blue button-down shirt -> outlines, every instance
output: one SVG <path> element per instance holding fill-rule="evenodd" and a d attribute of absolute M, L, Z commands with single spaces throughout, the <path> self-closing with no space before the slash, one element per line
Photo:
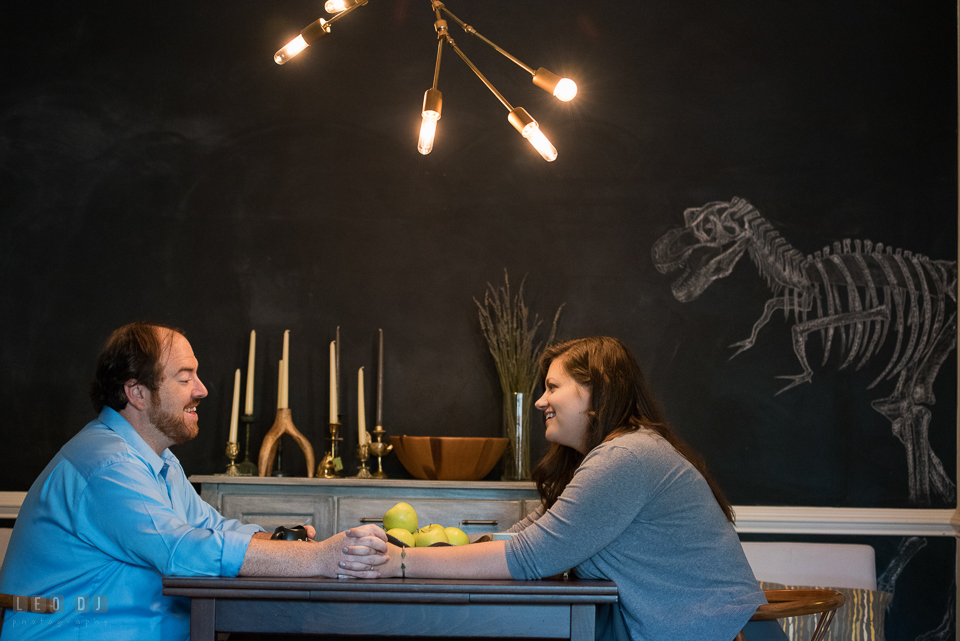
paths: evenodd
<path fill-rule="evenodd" d="M 237 576 L 252 535 L 263 528 L 224 518 L 198 496 L 175 456 L 167 449 L 159 457 L 122 416 L 105 407 L 97 420 L 91 422 L 63 447 L 34 483 L 22 505 L 0 573 L 0 592 L 26 596 L 57 597 L 61 607 L 55 615 L 7 611 L 2 631 L 4 641 L 8 639 L 187 639 L 189 635 L 189 599 L 162 596 L 161 575 Z"/>

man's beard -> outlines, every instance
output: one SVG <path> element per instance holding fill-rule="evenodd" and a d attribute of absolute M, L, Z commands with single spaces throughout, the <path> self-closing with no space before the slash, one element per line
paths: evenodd
<path fill-rule="evenodd" d="M 181 412 L 176 414 L 164 411 L 159 405 L 152 405 L 148 412 L 148 418 L 160 432 L 170 439 L 176 445 L 184 443 L 194 438 L 196 434 L 186 422 Z"/>

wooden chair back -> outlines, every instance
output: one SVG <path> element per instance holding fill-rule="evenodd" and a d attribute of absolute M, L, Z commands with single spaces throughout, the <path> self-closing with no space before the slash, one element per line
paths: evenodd
<path fill-rule="evenodd" d="M 52 599 L 14 595 L 0 593 L 0 632 L 2 632 L 2 626 L 7 609 L 11 609 L 17 611 L 27 611 L 36 613 L 47 614 L 56 612 L 59 608 L 59 603 Z"/>
<path fill-rule="evenodd" d="M 12 609 L 18 611 L 26 611 L 45 614 L 57 612 L 59 605 L 55 600 L 35 597 L 5 594 L 0 593 L 0 610 Z"/>
<path fill-rule="evenodd" d="M 782 590 L 764 590 L 768 603 L 759 606 L 750 621 L 764 621 L 777 620 L 782 618 L 812 614 L 820 614 L 816 628 L 810 641 L 822 641 L 832 621 L 836 611 L 843 605 L 845 600 L 843 594 L 833 590 L 823 589 L 786 589 Z M 736 636 L 735 641 L 746 641 L 743 631 Z"/>

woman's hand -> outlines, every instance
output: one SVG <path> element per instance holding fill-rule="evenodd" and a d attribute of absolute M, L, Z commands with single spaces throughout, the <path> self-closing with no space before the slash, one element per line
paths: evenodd
<path fill-rule="evenodd" d="M 438 578 L 460 579 L 465 578 L 492 579 L 512 579 L 506 561 L 505 544 L 502 540 L 468 545 L 407 548 L 403 550 L 389 543 L 382 543 L 387 548 L 382 561 L 376 568 L 376 575 L 381 577 Z M 362 536 L 355 529 L 346 533 L 348 537 L 353 538 Z"/>
<path fill-rule="evenodd" d="M 388 545 L 386 535 L 383 530 L 375 525 L 365 525 L 336 535 L 320 543 L 329 546 L 329 554 L 323 557 L 334 565 L 325 567 L 322 573 L 327 576 L 350 576 L 358 578 L 378 578 L 382 576 L 381 567 L 389 561 Z"/>
<path fill-rule="evenodd" d="M 376 567 L 380 578 L 399 577 L 402 575 L 400 567 L 402 560 L 402 554 L 403 550 L 399 547 L 386 541 L 386 534 L 379 528 L 370 525 L 352 529 L 346 532 L 347 538 L 362 540 L 362 537 L 366 536 L 367 528 L 374 527 L 377 532 L 377 537 L 382 533 L 386 548 L 386 552 L 383 562 Z"/>

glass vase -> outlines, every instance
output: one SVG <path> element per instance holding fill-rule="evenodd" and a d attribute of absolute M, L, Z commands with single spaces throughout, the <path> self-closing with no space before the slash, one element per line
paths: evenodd
<path fill-rule="evenodd" d="M 529 445 L 529 421 L 530 395 L 519 392 L 509 392 L 504 394 L 503 415 L 504 436 L 510 441 L 504 456 L 504 472 L 502 480 L 517 481 L 531 480 L 531 471 Z"/>

